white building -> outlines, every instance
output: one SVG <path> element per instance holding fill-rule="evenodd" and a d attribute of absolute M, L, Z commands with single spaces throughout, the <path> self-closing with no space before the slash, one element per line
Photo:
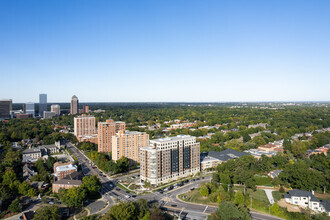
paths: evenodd
<path fill-rule="evenodd" d="M 51 112 L 55 112 L 56 115 L 60 115 L 60 105 L 56 104 L 55 105 L 51 105 Z"/>
<path fill-rule="evenodd" d="M 175 180 L 192 175 L 194 175 L 200 172 L 200 146 L 199 142 L 196 142 L 196 137 L 191 136 L 187 135 L 179 135 L 175 137 L 163 138 L 150 141 L 150 145 L 148 147 L 144 147 L 140 148 L 140 172 L 141 180 L 149 183 L 153 185 L 157 185 Z"/>
<path fill-rule="evenodd" d="M 314 196 L 314 192 L 312 190 L 312 192 L 301 190 L 289 190 L 288 194 L 285 194 L 284 197 L 286 202 L 295 205 L 299 206 L 303 208 L 308 208 L 314 211 L 319 213 L 321 212 L 325 212 L 329 215 L 330 210 L 329 203 L 328 201 L 321 202 Z"/>

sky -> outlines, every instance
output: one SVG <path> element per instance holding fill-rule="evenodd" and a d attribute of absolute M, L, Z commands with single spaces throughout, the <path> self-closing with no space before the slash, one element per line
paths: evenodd
<path fill-rule="evenodd" d="M 81 102 L 197 102 L 264 101 L 330 101 L 330 0 L 324 0 L 227 0 L 138 0 L 105 0 L 0 0 L 0 98 L 12 98 L 14 103 L 23 102 L 38 102 L 39 93 L 48 93 L 48 102 L 69 102 L 73 95 L 77 95 Z"/>

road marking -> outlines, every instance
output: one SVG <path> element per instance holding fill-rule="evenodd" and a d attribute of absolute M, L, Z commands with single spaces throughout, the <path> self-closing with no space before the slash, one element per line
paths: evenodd
<path fill-rule="evenodd" d="M 206 206 L 203 212 L 204 213 L 205 213 L 208 207 L 209 206 Z"/>

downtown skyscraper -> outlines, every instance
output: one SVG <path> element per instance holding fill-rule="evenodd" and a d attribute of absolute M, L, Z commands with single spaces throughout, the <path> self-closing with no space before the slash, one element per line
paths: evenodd
<path fill-rule="evenodd" d="M 45 111 L 47 111 L 47 94 L 39 94 L 39 116 L 43 117 L 44 110 Z"/>
<path fill-rule="evenodd" d="M 70 114 L 78 114 L 79 112 L 79 102 L 78 97 L 74 95 L 75 96 L 72 96 L 70 107 Z"/>

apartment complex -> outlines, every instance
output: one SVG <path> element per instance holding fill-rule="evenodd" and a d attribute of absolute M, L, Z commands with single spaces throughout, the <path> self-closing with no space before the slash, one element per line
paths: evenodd
<path fill-rule="evenodd" d="M 120 130 L 116 135 L 112 136 L 112 160 L 116 161 L 122 157 L 126 157 L 130 160 L 130 164 L 133 165 L 139 162 L 139 158 L 140 148 L 143 147 L 147 147 L 149 144 L 149 135 L 145 133 L 147 132 L 128 131 Z"/>
<path fill-rule="evenodd" d="M 105 121 L 107 122 L 99 122 L 98 125 L 98 152 L 104 152 L 108 153 L 112 151 L 112 136 L 113 136 L 120 131 L 125 131 L 126 126 L 125 123 L 126 122 L 116 121 L 111 120 L 113 119 L 109 119 Z"/>
<path fill-rule="evenodd" d="M 82 181 L 80 180 L 63 179 L 57 181 L 52 184 L 52 192 L 54 193 L 58 193 L 60 189 L 69 189 L 73 187 L 78 187 L 82 185 Z"/>
<path fill-rule="evenodd" d="M 79 102 L 78 97 L 74 95 L 71 100 L 70 110 L 70 114 L 78 114 Z"/>
<path fill-rule="evenodd" d="M 142 181 L 147 181 L 153 185 L 158 185 L 162 183 L 166 183 L 184 177 L 198 173 L 200 170 L 200 144 L 196 141 L 196 137 L 188 135 L 179 135 L 174 137 L 151 140 L 149 147 L 142 147 L 140 150 L 140 175 Z"/>
<path fill-rule="evenodd" d="M 51 112 L 55 112 L 56 115 L 60 115 L 60 105 L 56 104 L 55 105 L 51 105 Z"/>
<path fill-rule="evenodd" d="M 0 119 L 6 119 L 10 117 L 10 113 L 12 110 L 12 100 L 10 99 L 2 99 L 4 100 L 0 100 Z"/>
<path fill-rule="evenodd" d="M 96 133 L 95 124 L 95 117 L 93 116 L 87 115 L 89 116 L 82 114 L 84 115 L 79 116 L 74 118 L 74 134 L 77 138 L 78 140 L 82 137 L 88 135 L 86 136 L 92 135 Z"/>

